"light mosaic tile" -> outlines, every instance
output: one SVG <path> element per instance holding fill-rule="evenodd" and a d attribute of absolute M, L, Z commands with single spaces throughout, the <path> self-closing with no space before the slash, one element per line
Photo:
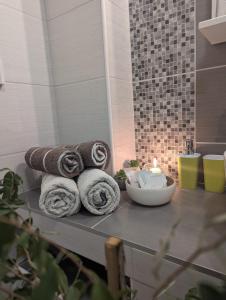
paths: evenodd
<path fill-rule="evenodd" d="M 177 154 L 185 151 L 185 142 L 188 138 L 194 140 L 195 124 L 194 120 L 195 116 L 195 77 L 192 72 L 191 74 L 174 76 L 157 79 L 153 79 L 149 81 L 134 83 L 134 99 L 135 119 L 136 147 L 137 157 L 143 165 L 152 162 L 154 157 L 157 157 L 160 166 L 166 173 L 176 177 L 177 175 Z"/>
<path fill-rule="evenodd" d="M 133 80 L 141 80 L 178 74 L 189 72 L 194 70 L 195 66 L 195 0 L 130 0 L 129 9 L 130 7 L 130 27 L 131 33 L 132 55 Z"/>

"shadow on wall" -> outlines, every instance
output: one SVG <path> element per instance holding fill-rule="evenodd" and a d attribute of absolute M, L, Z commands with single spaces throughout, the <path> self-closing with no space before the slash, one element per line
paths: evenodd
<path fill-rule="evenodd" d="M 30 144 L 26 143 L 26 147 L 55 145 L 58 143 L 57 130 L 57 117 L 55 103 L 55 97 L 53 88 L 51 87 L 52 83 L 51 64 L 47 25 L 45 5 L 44 1 L 38 0 L 35 8 L 37 15 L 42 17 L 33 17 L 28 14 L 23 14 L 23 24 L 24 28 L 21 28 L 23 35 L 25 47 L 29 78 L 29 84 L 27 87 L 29 97 L 28 102 L 30 115 L 26 124 L 30 129 L 29 137 L 24 136 L 30 141 Z M 40 181 L 41 173 L 33 171 L 27 167 L 25 163 L 20 163 L 15 170 L 24 179 L 24 190 L 26 191 L 40 186 Z M 29 2 L 25 1 L 21 1 L 21 10 L 24 12 L 29 10 L 30 6 Z M 21 122 L 26 122 L 26 120 L 21 120 Z"/>
<path fill-rule="evenodd" d="M 56 111 L 54 89 L 52 88 L 53 82 L 53 78 L 51 68 L 51 61 L 46 13 L 45 1 L 39 0 L 38 9 L 41 11 L 37 13 L 43 18 L 36 20 L 35 28 L 29 27 L 29 22 L 24 22 L 25 31 L 27 47 L 27 51 L 29 64 L 32 87 L 33 112 L 36 120 L 36 128 L 38 136 L 38 146 L 46 145 L 54 145 L 58 143 L 57 132 L 57 115 Z M 26 11 L 26 2 L 23 2 L 23 10 Z"/>

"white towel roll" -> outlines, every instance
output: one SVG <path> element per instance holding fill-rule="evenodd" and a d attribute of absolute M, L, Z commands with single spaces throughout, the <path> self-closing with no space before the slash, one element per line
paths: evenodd
<path fill-rule="evenodd" d="M 75 214 L 79 211 L 81 207 L 81 203 L 78 189 L 76 184 L 74 180 L 58 176 L 46 174 L 43 176 L 41 188 L 41 193 L 39 201 L 39 205 L 40 209 L 48 215 L 58 217 L 63 217 L 70 216 Z"/>
<path fill-rule="evenodd" d="M 78 187 L 82 203 L 87 210 L 91 213 L 95 215 L 101 215 L 108 214 L 112 212 L 116 209 L 119 204 L 120 200 L 120 190 L 118 185 L 114 179 L 102 170 L 96 169 L 89 169 L 91 170 L 86 170 L 79 176 L 78 181 Z"/>

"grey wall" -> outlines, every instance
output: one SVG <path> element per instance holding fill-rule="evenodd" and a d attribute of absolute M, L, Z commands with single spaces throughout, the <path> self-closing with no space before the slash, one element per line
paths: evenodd
<path fill-rule="evenodd" d="M 23 177 L 25 191 L 36 187 L 39 182 L 39 175 L 26 167 L 24 160 L 25 151 L 32 146 L 52 145 L 57 142 L 56 120 L 55 118 L 54 95 L 51 86 L 51 78 L 49 60 L 48 37 L 46 26 L 45 12 L 42 0 L 28 0 L 14 1 L 0 0 L 0 58 L 3 62 L 6 84 L 0 91 L 0 168 L 8 167 L 14 170 Z"/>
<path fill-rule="evenodd" d="M 166 0 L 142 1 L 130 0 L 130 20 L 131 34 L 133 75 L 136 145 L 137 158 L 144 163 L 151 162 L 155 155 L 158 159 L 161 167 L 167 172 L 173 175 L 177 175 L 177 154 L 185 151 L 185 139 L 193 139 L 197 144 L 197 151 L 204 153 L 222 153 L 226 148 L 226 43 L 219 45 L 211 46 L 199 32 L 197 27 L 199 22 L 211 18 L 211 0 L 186 0 L 180 1 Z"/>
<path fill-rule="evenodd" d="M 196 105 L 197 106 L 196 113 L 196 122 L 197 144 L 197 149 L 203 153 L 211 153 L 222 154 L 226 149 L 226 42 L 218 45 L 212 45 L 200 34 L 197 28 L 197 47 L 196 51 L 197 57 L 196 67 L 197 71 Z M 196 6 L 197 24 L 201 21 L 211 18 L 211 0 L 197 0 Z"/>

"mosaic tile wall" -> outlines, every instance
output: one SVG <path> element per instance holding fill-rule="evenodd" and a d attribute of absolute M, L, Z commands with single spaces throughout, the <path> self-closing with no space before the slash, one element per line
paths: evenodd
<path fill-rule="evenodd" d="M 153 158 L 157 157 L 160 165 L 165 171 L 175 177 L 177 174 L 177 164 L 176 160 L 177 154 L 184 151 L 186 139 L 194 139 L 195 131 L 195 16 L 195 0 L 130 0 L 130 25 L 131 35 L 134 99 L 136 142 L 136 147 L 137 157 L 143 164 L 152 162 Z"/>

